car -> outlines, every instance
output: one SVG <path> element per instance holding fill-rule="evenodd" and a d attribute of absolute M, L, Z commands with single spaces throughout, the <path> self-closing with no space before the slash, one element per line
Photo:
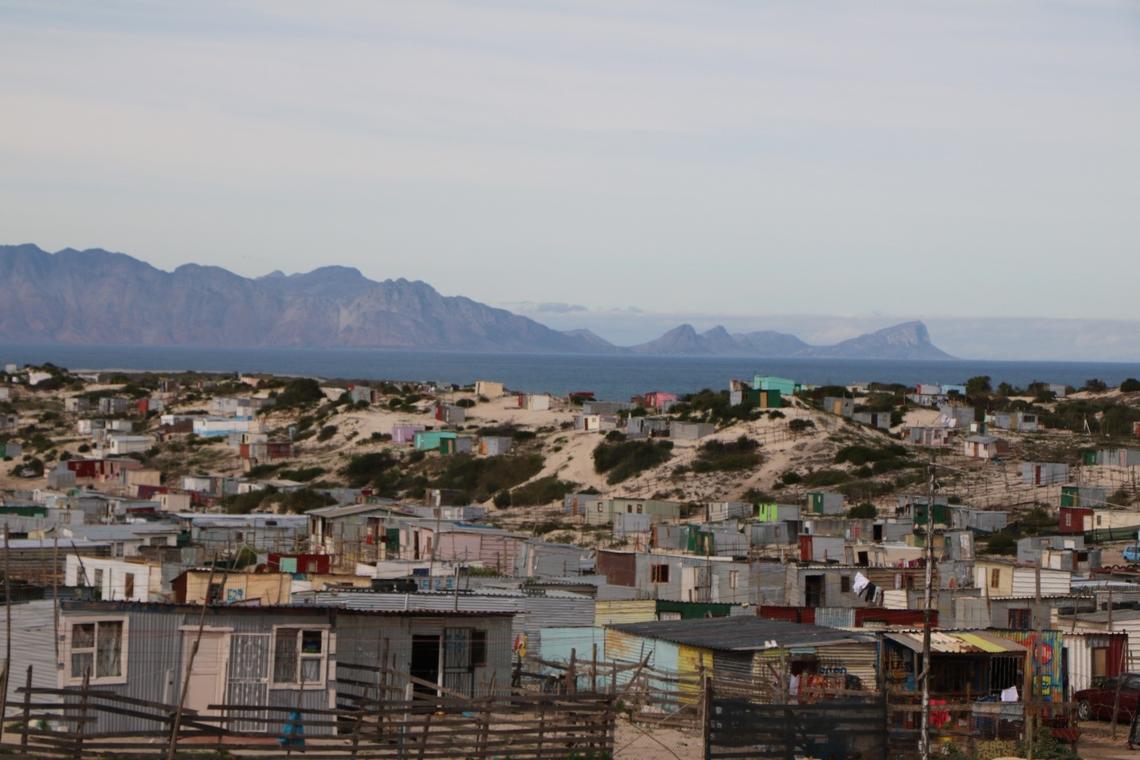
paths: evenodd
<path fill-rule="evenodd" d="M 1140 700 L 1140 673 L 1126 673 L 1117 677 L 1105 678 L 1093 687 L 1076 692 L 1073 696 L 1073 701 L 1077 703 L 1077 712 L 1080 720 L 1111 720 L 1119 686 L 1119 701 L 1118 722 L 1130 722 L 1137 711 Z"/>
<path fill-rule="evenodd" d="M 1128 562 L 1135 563 L 1140 562 L 1140 544 L 1132 544 L 1125 548 L 1123 552 L 1123 558 Z"/>

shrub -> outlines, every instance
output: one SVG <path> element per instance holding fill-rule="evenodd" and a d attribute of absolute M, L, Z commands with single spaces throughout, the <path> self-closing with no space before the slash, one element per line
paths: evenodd
<path fill-rule="evenodd" d="M 789 485 L 799 484 L 803 479 L 801 475 L 793 470 L 788 470 L 781 474 L 779 479 L 782 484 Z"/>
<path fill-rule="evenodd" d="M 670 441 L 629 441 L 614 443 L 605 443 L 597 447 L 593 453 L 595 470 L 600 473 L 608 473 L 607 482 L 612 485 L 626 480 L 646 470 L 662 464 L 671 458 L 673 445 Z"/>
<path fill-rule="evenodd" d="M 287 512 L 297 514 L 303 513 L 336 503 L 335 499 L 319 492 L 306 488 L 287 493 L 280 500 L 282 509 Z"/>
<path fill-rule="evenodd" d="M 1140 380 L 1133 378 L 1128 378 L 1121 383 L 1119 391 L 1128 393 L 1140 391 Z"/>
<path fill-rule="evenodd" d="M 887 460 L 894 458 L 910 456 L 908 450 L 899 444 L 890 444 L 884 447 L 874 447 L 863 445 L 852 445 L 844 447 L 837 452 L 834 459 L 834 463 L 842 463 L 846 462 L 856 466 Z"/>
<path fill-rule="evenodd" d="M 324 442 L 335 436 L 338 431 L 337 425 L 327 425 L 322 427 L 317 437 L 318 442 Z"/>
<path fill-rule="evenodd" d="M 803 477 L 803 483 L 808 486 L 813 487 L 823 487 L 837 485 L 850 480 L 850 474 L 840 470 L 824 469 L 809 473 Z"/>
<path fill-rule="evenodd" d="M 281 470 L 279 474 L 281 478 L 299 482 L 307 482 L 327 472 L 323 467 L 315 466 L 311 467 L 299 468 Z"/>
<path fill-rule="evenodd" d="M 395 459 L 387 452 L 376 452 L 354 456 L 341 471 L 350 487 L 357 488 L 367 485 L 375 480 L 396 464 Z"/>
<path fill-rule="evenodd" d="M 268 463 L 257 465 L 252 467 L 246 472 L 246 476 L 250 478 L 261 478 L 272 474 L 278 470 L 282 465 Z"/>
<path fill-rule="evenodd" d="M 465 399 L 460 399 L 455 402 L 455 405 L 462 408 L 470 408 L 475 407 L 476 403 L 473 399 L 463 398 Z"/>
<path fill-rule="evenodd" d="M 575 489 L 576 484 L 571 482 L 563 481 L 552 475 L 532 481 L 516 488 L 510 492 L 509 497 L 511 506 L 532 506 L 543 505 L 560 500 Z"/>
<path fill-rule="evenodd" d="M 276 397 L 274 407 L 285 408 L 305 406 L 321 401 L 324 397 L 317 380 L 310 378 L 297 378 L 288 382 Z"/>
<path fill-rule="evenodd" d="M 432 487 L 456 490 L 473 501 L 486 501 L 495 494 L 529 480 L 540 472 L 544 463 L 542 456 L 536 454 L 512 455 L 478 459 L 466 454 L 448 456 L 445 468 L 431 483 Z"/>
<path fill-rule="evenodd" d="M 751 469 L 759 465 L 762 457 L 758 451 L 759 442 L 742 435 L 737 440 L 729 442 L 717 441 L 708 441 L 700 446 L 697 457 L 692 466 L 693 471 L 700 473 L 716 471 L 735 471 Z"/>
<path fill-rule="evenodd" d="M 872 519 L 877 517 L 877 509 L 872 503 L 862 503 L 852 507 L 848 510 L 848 517 L 855 519 Z"/>
<path fill-rule="evenodd" d="M 810 420 L 801 418 L 791 420 L 788 424 L 789 430 L 795 433 L 803 432 L 809 429 L 815 428 L 814 422 Z"/>

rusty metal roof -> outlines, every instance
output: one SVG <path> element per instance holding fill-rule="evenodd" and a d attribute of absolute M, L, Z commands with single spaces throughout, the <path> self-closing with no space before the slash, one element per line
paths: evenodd
<path fill-rule="evenodd" d="M 992 634 L 980 632 L 957 632 L 931 631 L 931 652 L 938 654 L 1023 654 L 1028 650 L 1019 643 Z M 923 636 L 921 632 L 907 632 L 903 633 L 885 633 L 884 637 L 920 653 L 923 648 Z"/>

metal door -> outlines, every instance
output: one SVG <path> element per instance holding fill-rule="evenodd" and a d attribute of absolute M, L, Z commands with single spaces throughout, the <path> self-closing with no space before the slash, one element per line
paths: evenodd
<path fill-rule="evenodd" d="M 471 628 L 445 628 L 444 633 L 444 686 L 449 689 L 469 696 L 473 695 L 474 675 L 471 659 Z"/>
<path fill-rule="evenodd" d="M 226 704 L 243 706 L 268 705 L 270 633 L 235 633 L 230 636 L 230 654 L 229 675 L 226 692 Z M 242 712 L 231 717 L 229 728 L 235 731 L 255 732 L 268 730 L 267 712 Z"/>

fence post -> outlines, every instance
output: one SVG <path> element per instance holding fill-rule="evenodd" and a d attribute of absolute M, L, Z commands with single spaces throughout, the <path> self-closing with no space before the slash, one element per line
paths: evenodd
<path fill-rule="evenodd" d="M 711 754 L 712 745 L 711 740 L 711 722 L 712 680 L 708 678 L 703 680 L 701 688 L 702 692 L 701 697 L 701 727 L 704 749 L 704 757 L 708 758 Z"/>
<path fill-rule="evenodd" d="M 486 699 L 483 711 L 482 711 L 479 737 L 477 750 L 480 760 L 486 760 L 491 716 L 491 706 L 494 695 L 488 695 Z"/>
<path fill-rule="evenodd" d="M 566 681 L 564 690 L 566 694 L 572 694 L 576 693 L 576 681 L 577 677 L 576 668 L 576 649 L 572 647 L 569 664 L 565 676 Z"/>
<path fill-rule="evenodd" d="M 539 714 L 538 731 L 536 757 L 543 758 L 544 731 L 545 729 L 545 701 L 539 701 Z"/>
<path fill-rule="evenodd" d="M 595 641 L 592 646 L 591 682 L 591 691 L 596 693 L 598 689 L 597 680 L 597 676 L 598 662 L 597 658 L 598 652 L 598 647 Z"/>
<path fill-rule="evenodd" d="M 33 676 L 33 666 L 29 664 L 27 671 L 26 684 L 23 703 L 24 729 L 21 739 L 21 749 L 26 751 L 28 743 L 28 734 L 30 730 L 30 710 Z"/>
<path fill-rule="evenodd" d="M 423 730 L 417 755 L 417 760 L 423 760 L 425 755 L 430 727 L 433 713 L 429 712 L 425 714 L 425 720 L 423 726 Z"/>
<path fill-rule="evenodd" d="M 90 669 L 84 671 L 81 689 L 80 711 L 78 725 L 78 733 L 75 744 L 74 751 L 74 760 L 81 760 L 83 752 L 83 747 L 87 724 L 88 701 L 89 697 L 88 693 L 89 689 Z"/>

